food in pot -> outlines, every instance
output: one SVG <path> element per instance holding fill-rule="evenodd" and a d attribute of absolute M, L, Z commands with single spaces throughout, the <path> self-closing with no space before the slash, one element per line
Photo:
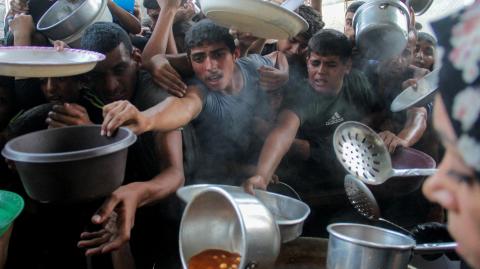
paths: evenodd
<path fill-rule="evenodd" d="M 197 254 L 190 258 L 188 265 L 188 269 L 235 269 L 239 268 L 239 266 L 241 259 L 239 254 L 217 249 L 208 249 Z"/>

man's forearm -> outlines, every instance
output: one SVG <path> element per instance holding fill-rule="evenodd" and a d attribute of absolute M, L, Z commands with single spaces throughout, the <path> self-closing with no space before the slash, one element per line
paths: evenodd
<path fill-rule="evenodd" d="M 403 129 L 398 135 L 398 137 L 406 141 L 408 146 L 412 146 L 420 140 L 424 133 L 427 127 L 427 114 L 426 109 L 422 107 L 423 108 L 413 108 L 407 111 L 407 120 Z"/>
<path fill-rule="evenodd" d="M 186 125 L 198 115 L 202 108 L 202 101 L 196 96 L 192 96 L 192 94 L 186 94 L 188 95 L 182 98 L 173 97 L 169 97 L 162 102 L 149 109 L 142 112 L 142 114 L 146 117 L 147 121 L 146 127 L 144 131 L 153 131 L 166 132 L 175 130 Z"/>
<path fill-rule="evenodd" d="M 268 136 L 265 142 L 261 152 L 257 168 L 256 174 L 262 176 L 265 181 L 269 182 L 272 176 L 280 163 L 282 159 L 289 149 L 295 138 L 296 130 L 287 131 L 281 128 L 275 128 Z"/>

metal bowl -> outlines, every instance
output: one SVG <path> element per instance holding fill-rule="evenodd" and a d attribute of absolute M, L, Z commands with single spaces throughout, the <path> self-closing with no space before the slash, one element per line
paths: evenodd
<path fill-rule="evenodd" d="M 282 242 L 287 242 L 296 239 L 302 234 L 304 222 L 310 213 L 310 209 L 308 205 L 301 201 L 283 195 L 259 190 L 255 191 L 256 196 L 274 216 L 276 222 L 280 229 L 281 237 Z M 203 184 L 199 184 L 182 187 L 177 190 L 177 196 L 185 202 L 188 203 L 194 199 L 201 192 L 212 187 L 217 187 L 229 192 L 244 192 L 242 187 L 225 185 Z"/>
<path fill-rule="evenodd" d="M 228 192 L 223 189 L 215 187 L 210 187 L 197 194 L 188 204 L 182 216 L 179 238 L 180 254 L 183 268 L 188 268 L 188 262 L 192 256 L 209 249 L 218 249 L 236 253 L 242 257 L 238 268 L 272 268 L 280 250 L 280 233 L 272 214 L 258 199 L 242 191 L 232 191 Z"/>
<path fill-rule="evenodd" d="M 44 130 L 31 133 L 18 137 L 8 142 L 2 152 L 3 157 L 14 161 L 24 187 L 30 197 L 41 202 L 76 202 L 98 198 L 109 194 L 123 183 L 127 153 L 127 148 L 136 141 L 136 136 L 129 130 L 125 128 L 120 128 L 114 137 L 106 137 L 100 135 L 101 126 L 97 125 L 86 125 Z"/>
<path fill-rule="evenodd" d="M 61 40 L 71 36 L 77 34 L 87 27 L 92 24 L 99 15 L 99 14 L 103 13 L 107 5 L 107 0 L 79 0 L 75 1 L 67 0 L 59 0 L 47 10 L 40 19 L 37 24 L 37 30 L 43 32 L 48 37 L 53 40 Z"/>

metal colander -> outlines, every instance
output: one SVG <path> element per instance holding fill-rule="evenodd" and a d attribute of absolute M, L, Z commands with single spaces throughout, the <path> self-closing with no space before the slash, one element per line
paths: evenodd
<path fill-rule="evenodd" d="M 339 161 L 348 172 L 368 184 L 376 185 L 381 184 L 391 177 L 400 176 L 400 177 L 421 176 L 426 176 L 431 175 L 437 171 L 436 169 L 393 169 L 390 154 L 383 141 L 380 136 L 367 126 L 361 123 L 352 121 L 347 121 L 338 126 L 334 133 L 333 142 L 335 153 Z"/>

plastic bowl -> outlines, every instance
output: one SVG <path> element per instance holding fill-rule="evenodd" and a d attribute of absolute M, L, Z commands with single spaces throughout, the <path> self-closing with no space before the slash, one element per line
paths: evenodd
<path fill-rule="evenodd" d="M 4 234 L 8 229 L 13 222 L 20 214 L 24 207 L 24 201 L 22 197 L 15 193 L 10 191 L 0 190 L 0 236 Z"/>
<path fill-rule="evenodd" d="M 128 147 L 136 141 L 136 137 L 133 132 L 122 126 L 113 137 L 100 136 L 100 125 L 85 125 L 43 130 L 30 133 L 11 140 L 7 143 L 2 152 L 3 156 L 14 161 L 24 187 L 28 195 L 33 199 L 44 203 L 57 202 L 75 202 L 92 200 L 103 197 L 111 193 L 122 184 L 124 177 Z"/>

